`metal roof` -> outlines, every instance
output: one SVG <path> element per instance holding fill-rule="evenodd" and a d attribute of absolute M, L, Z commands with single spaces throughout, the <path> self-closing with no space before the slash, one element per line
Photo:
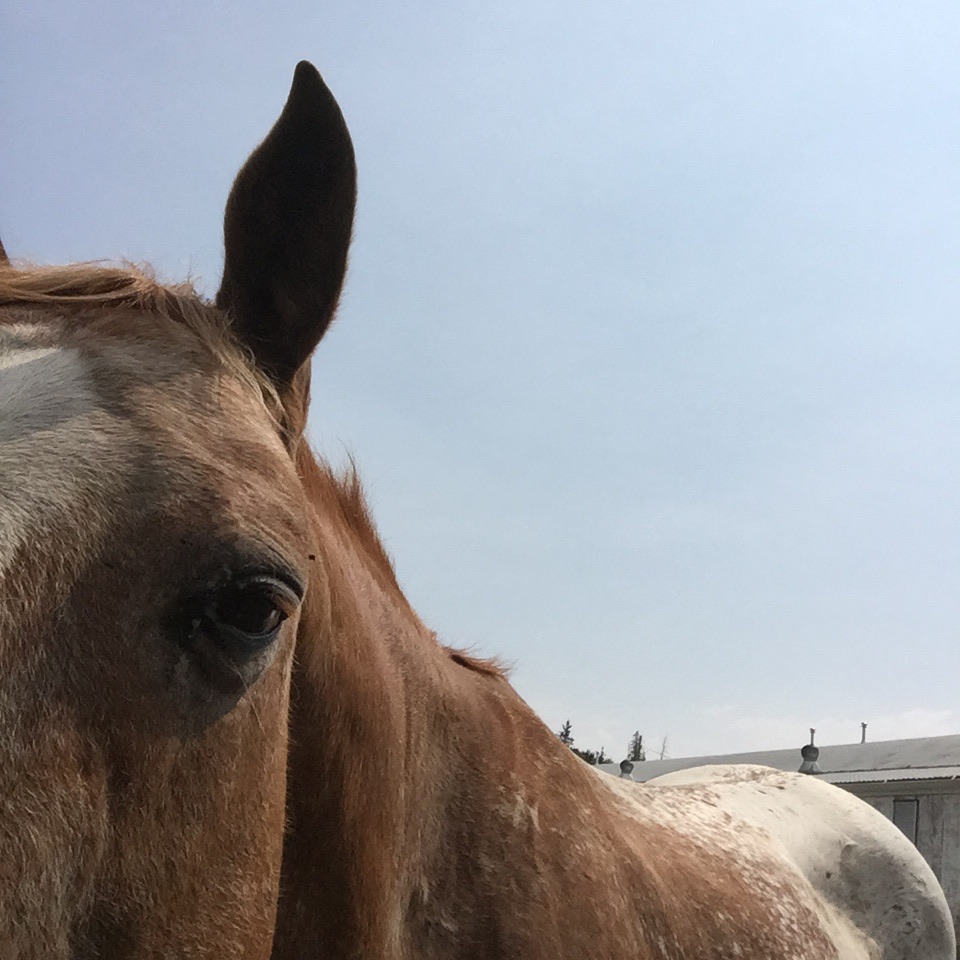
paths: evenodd
<path fill-rule="evenodd" d="M 835 783 L 862 783 L 909 780 L 952 779 L 960 777 L 960 735 L 941 736 L 838 745 L 820 746 L 818 763 L 823 779 Z M 798 771 L 801 761 L 800 746 L 793 749 L 647 761 L 635 763 L 632 775 L 634 780 L 645 781 L 670 772 L 705 765 L 746 763 L 764 765 L 783 770 Z M 601 764 L 601 770 L 619 776 L 619 763 Z"/>

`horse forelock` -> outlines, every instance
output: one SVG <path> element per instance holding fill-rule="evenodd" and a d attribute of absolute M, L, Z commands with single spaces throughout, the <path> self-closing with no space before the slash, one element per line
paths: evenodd
<path fill-rule="evenodd" d="M 46 313 L 62 311 L 89 316 L 92 312 L 127 311 L 152 314 L 171 321 L 191 331 L 220 363 L 258 395 L 288 441 L 292 441 L 290 419 L 273 383 L 256 365 L 249 351 L 232 334 L 230 317 L 211 302 L 201 297 L 192 283 L 165 284 L 158 281 L 150 266 L 136 264 L 106 265 L 99 263 L 83 263 L 58 266 L 14 265 L 0 261 L 0 308 L 29 309 L 38 320 Z"/>

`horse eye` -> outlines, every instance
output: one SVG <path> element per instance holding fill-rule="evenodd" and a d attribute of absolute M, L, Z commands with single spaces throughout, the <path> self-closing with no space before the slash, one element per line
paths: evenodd
<path fill-rule="evenodd" d="M 221 641 L 230 646 L 241 646 L 250 650 L 264 647 L 273 641 L 282 624 L 299 600 L 290 589 L 272 579 L 256 578 L 244 582 L 225 585 L 210 596 L 204 610 L 203 620 L 207 630 L 216 634 Z"/>
<path fill-rule="evenodd" d="M 248 634 L 258 635 L 271 632 L 279 627 L 287 615 L 278 607 L 275 597 L 259 585 L 242 586 L 223 589 L 207 609 L 207 615 L 213 621 Z"/>

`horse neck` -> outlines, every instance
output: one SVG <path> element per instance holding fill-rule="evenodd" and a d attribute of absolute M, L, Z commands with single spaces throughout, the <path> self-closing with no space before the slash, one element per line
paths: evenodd
<path fill-rule="evenodd" d="M 370 522 L 351 514 L 350 495 L 342 488 L 313 492 L 318 570 L 310 588 L 300 630 L 292 696 L 288 821 L 275 957 L 406 955 L 417 917 L 456 926 L 451 914 L 461 911 L 491 881 L 490 867 L 507 843 L 530 845 L 536 834 L 537 798 L 545 790 L 553 794 L 556 776 L 574 784 L 581 773 L 575 760 L 494 669 L 448 651 L 427 631 L 402 597 L 393 575 L 357 523 Z M 477 876 L 476 854 L 489 850 L 483 877 Z"/>

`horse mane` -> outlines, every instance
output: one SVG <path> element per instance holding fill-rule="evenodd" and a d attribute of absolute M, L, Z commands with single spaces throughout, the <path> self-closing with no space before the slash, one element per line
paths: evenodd
<path fill-rule="evenodd" d="M 400 585 L 392 562 L 382 542 L 371 514 L 355 463 L 352 458 L 344 469 L 338 473 L 328 462 L 316 457 L 306 444 L 298 452 L 298 471 L 311 502 L 325 506 L 325 515 L 333 518 L 341 529 L 347 532 L 369 562 L 378 581 L 404 612 L 422 626 L 421 620 L 410 604 Z M 478 674 L 505 680 L 507 669 L 497 658 L 481 658 L 459 649 L 441 643 L 435 633 L 424 628 L 424 633 L 432 637 L 455 663 Z"/>
<path fill-rule="evenodd" d="M 296 451 L 297 470 L 309 502 L 322 511 L 323 515 L 334 522 L 341 532 L 345 532 L 368 560 L 379 581 L 400 605 L 412 615 L 416 616 L 399 585 L 392 562 L 383 545 L 371 516 L 355 464 L 352 459 L 343 471 L 338 472 L 325 460 L 317 456 L 307 444 L 301 444 Z"/>
<path fill-rule="evenodd" d="M 510 672 L 509 666 L 499 657 L 477 657 L 460 648 L 445 646 L 451 660 L 459 665 L 482 675 L 500 679 L 507 679 Z"/>

